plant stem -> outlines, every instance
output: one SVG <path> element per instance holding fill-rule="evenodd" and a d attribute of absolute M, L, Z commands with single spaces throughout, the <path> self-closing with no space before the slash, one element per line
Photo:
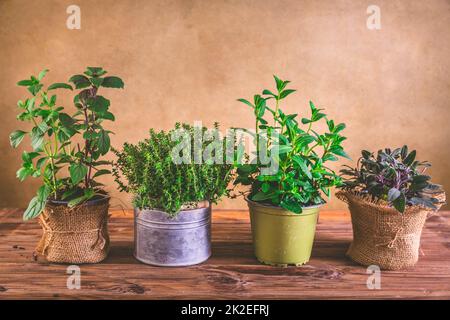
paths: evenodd
<path fill-rule="evenodd" d="M 50 163 L 52 171 L 52 175 L 53 189 L 54 197 L 56 201 L 57 195 L 57 189 L 56 176 L 54 160 L 54 155 L 51 148 L 49 152 L 45 143 L 43 148 L 45 153 L 50 159 Z M 35 127 L 38 127 L 38 125 L 35 119 L 36 118 L 32 118 L 33 123 Z M 55 140 L 56 138 L 56 133 L 55 135 Z"/>
<path fill-rule="evenodd" d="M 87 107 L 84 106 L 84 111 L 83 109 L 85 118 L 86 132 L 90 131 L 89 130 L 89 120 L 87 111 Z M 86 160 L 89 152 L 89 143 L 88 138 L 85 138 L 85 153 L 84 157 Z M 90 164 L 89 166 L 89 170 L 85 177 L 85 188 L 88 189 L 89 187 L 89 178 Z"/>

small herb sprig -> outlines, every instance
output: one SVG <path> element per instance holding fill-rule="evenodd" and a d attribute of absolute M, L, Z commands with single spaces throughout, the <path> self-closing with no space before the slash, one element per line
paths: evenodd
<path fill-rule="evenodd" d="M 262 166 L 257 157 L 257 162 L 238 165 L 237 170 L 238 176 L 234 184 L 251 185 L 249 198 L 254 201 L 261 202 L 276 206 L 280 206 L 295 213 L 302 213 L 302 207 L 324 203 L 321 192 L 330 197 L 330 187 L 341 185 L 341 178 L 331 169 L 324 164 L 328 161 L 337 161 L 339 156 L 349 158 L 341 145 L 346 138 L 340 134 L 346 128 L 344 123 L 335 124 L 333 120 L 328 119 L 322 109 L 316 107 L 313 102 L 309 102 L 311 113 L 310 117 L 301 119 L 302 127 L 296 119 L 298 114 L 285 114 L 280 108 L 280 102 L 295 91 L 286 87 L 291 81 L 284 81 L 274 76 L 276 87 L 275 93 L 267 89 L 263 90 L 261 94 L 254 95 L 253 102 L 243 99 L 237 99 L 252 108 L 255 116 L 255 132 L 256 154 L 260 155 L 261 141 L 266 146 L 279 165 L 278 172 L 272 175 L 265 175 L 261 173 Z M 313 130 L 313 124 L 323 119 L 326 121 L 329 132 L 321 134 Z M 278 153 L 272 152 L 275 144 L 278 148 Z M 274 101 L 274 108 L 268 105 L 269 101 Z"/>
<path fill-rule="evenodd" d="M 123 88 L 124 84 L 120 78 L 113 76 L 102 77 L 108 72 L 99 67 L 88 67 L 84 73 L 72 76 L 69 80 L 77 89 L 83 89 L 73 98 L 76 110 L 72 115 L 68 114 L 65 108 L 57 105 L 57 94 L 51 94 L 52 90 L 61 89 L 73 90 L 72 84 L 64 83 L 54 83 L 45 90 L 42 80 L 49 70 L 44 70 L 36 77 L 32 75 L 30 79 L 19 81 L 17 85 L 26 87 L 31 95 L 27 100 L 17 102 L 21 112 L 16 118 L 21 121 L 33 123 L 31 131 L 16 130 L 10 134 L 10 142 L 12 147 L 17 148 L 26 135 L 30 136 L 32 152 L 24 151 L 22 155 L 23 165 L 17 172 L 17 176 L 21 182 L 28 177 L 42 178 L 43 183 L 30 203 L 24 214 L 24 219 L 30 219 L 40 215 L 48 200 L 66 200 L 71 207 L 98 196 L 104 196 L 103 185 L 95 180 L 100 176 L 111 172 L 101 166 L 110 165 L 110 161 L 100 160 L 100 157 L 106 155 L 110 149 L 110 131 L 104 128 L 102 123 L 106 120 L 115 121 L 114 115 L 109 111 L 110 101 L 97 93 L 101 87 L 112 88 Z M 65 176 L 63 168 L 68 169 L 69 177 Z"/>
<path fill-rule="evenodd" d="M 380 150 L 375 154 L 364 149 L 355 169 L 349 166 L 341 170 L 344 180 L 343 189 L 351 190 L 371 195 L 376 199 L 380 199 L 388 201 L 398 211 L 403 213 L 408 205 L 418 205 L 435 210 L 440 200 L 436 197 L 444 191 L 441 186 L 430 182 L 431 177 L 425 174 L 425 170 L 432 165 L 429 162 L 416 160 L 416 150 L 409 152 L 406 145 L 401 148 Z"/>

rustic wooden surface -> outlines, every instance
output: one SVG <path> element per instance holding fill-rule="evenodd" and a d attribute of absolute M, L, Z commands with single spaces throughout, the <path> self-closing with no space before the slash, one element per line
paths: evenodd
<path fill-rule="evenodd" d="M 423 234 L 420 261 L 415 267 L 404 271 L 381 271 L 381 290 L 369 290 L 366 285 L 367 278 L 366 269 L 355 264 L 344 256 L 351 239 L 351 227 L 348 212 L 321 212 L 311 262 L 303 267 L 272 267 L 259 264 L 253 255 L 248 215 L 247 211 L 214 211 L 213 222 L 213 255 L 205 264 L 184 268 L 171 268 L 153 267 L 139 263 L 132 257 L 133 243 L 133 224 L 130 212 L 115 211 L 110 221 L 111 247 L 110 255 L 102 264 L 81 265 L 81 290 L 68 290 L 66 284 L 67 278 L 66 265 L 49 264 L 41 259 L 34 261 L 32 254 L 41 232 L 36 221 L 21 222 L 22 211 L 17 209 L 2 209 L 0 213 L 0 299 L 34 298 L 119 299 L 320 299 L 328 298 L 347 299 L 411 298 L 422 299 L 432 298 L 450 299 L 450 212 L 443 212 L 427 221 Z"/>

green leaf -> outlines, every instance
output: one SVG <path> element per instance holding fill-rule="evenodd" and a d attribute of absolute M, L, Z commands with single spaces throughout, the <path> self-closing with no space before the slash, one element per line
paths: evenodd
<path fill-rule="evenodd" d="M 393 204 L 397 211 L 400 211 L 398 212 L 403 213 L 405 210 L 406 204 L 406 200 L 404 194 L 401 194 L 393 203 Z"/>
<path fill-rule="evenodd" d="M 122 80 L 118 77 L 113 76 L 109 76 L 104 78 L 102 83 L 101 85 L 102 87 L 113 88 L 124 88 L 124 84 Z"/>
<path fill-rule="evenodd" d="M 77 132 L 75 129 L 67 127 L 60 127 L 60 130 L 58 130 L 57 137 L 60 142 L 63 143 L 69 140 L 72 136 L 76 134 Z"/>
<path fill-rule="evenodd" d="M 404 145 L 401 150 L 401 158 L 404 160 L 408 154 L 408 149 L 407 145 Z"/>
<path fill-rule="evenodd" d="M 88 101 L 88 105 L 91 110 L 97 113 L 105 113 L 108 109 L 110 105 L 110 101 L 102 96 L 96 96 L 96 98 L 90 98 Z"/>
<path fill-rule="evenodd" d="M 102 175 L 109 174 L 111 174 L 111 171 L 106 169 L 103 169 L 96 171 L 92 178 L 94 178 L 98 177 Z"/>
<path fill-rule="evenodd" d="M 401 194 L 401 192 L 396 188 L 391 188 L 388 192 L 388 201 L 392 202 L 396 200 Z"/>
<path fill-rule="evenodd" d="M 115 117 L 114 116 L 111 112 L 107 111 L 103 113 L 97 113 L 97 118 L 105 120 L 108 120 L 115 121 Z"/>
<path fill-rule="evenodd" d="M 40 133 L 43 135 L 50 129 L 46 122 L 42 121 L 37 127 Z"/>
<path fill-rule="evenodd" d="M 32 85 L 35 83 L 31 80 L 22 80 L 16 83 L 18 84 L 16 85 L 21 86 L 27 86 L 27 87 Z"/>
<path fill-rule="evenodd" d="M 317 112 L 317 109 L 312 101 L 309 101 L 310 108 L 313 115 Z"/>
<path fill-rule="evenodd" d="M 75 121 L 71 116 L 66 113 L 59 113 L 58 117 L 63 126 L 67 127 L 71 127 L 75 122 Z"/>
<path fill-rule="evenodd" d="M 413 183 L 423 183 L 431 179 L 431 177 L 426 175 L 417 175 L 412 178 Z"/>
<path fill-rule="evenodd" d="M 343 123 L 341 123 L 336 126 L 335 127 L 333 131 L 333 133 L 338 133 L 345 129 L 346 127 L 347 126 Z"/>
<path fill-rule="evenodd" d="M 39 161 L 36 162 L 36 166 L 37 170 L 41 170 L 41 169 L 45 163 L 47 159 L 47 157 L 43 157 L 37 160 Z"/>
<path fill-rule="evenodd" d="M 25 151 L 22 154 L 22 158 L 23 162 L 27 164 L 31 164 L 33 159 L 40 155 L 39 154 L 38 152 L 31 152 L 29 153 Z"/>
<path fill-rule="evenodd" d="M 372 153 L 366 150 L 362 150 L 362 157 L 367 160 L 372 156 Z"/>
<path fill-rule="evenodd" d="M 56 89 L 66 89 L 73 90 L 72 86 L 68 85 L 70 84 L 62 83 L 55 83 L 51 85 L 47 88 L 48 91 Z"/>
<path fill-rule="evenodd" d="M 266 182 L 264 182 L 261 186 L 261 190 L 265 193 L 267 193 L 270 189 L 270 184 Z"/>
<path fill-rule="evenodd" d="M 298 214 L 302 212 L 302 208 L 300 204 L 298 202 L 291 200 L 284 200 L 280 202 L 281 207 L 282 207 L 290 211 Z"/>
<path fill-rule="evenodd" d="M 43 85 L 44 84 L 36 84 L 28 87 L 28 91 L 34 96 L 36 96 L 38 92 L 42 89 Z"/>
<path fill-rule="evenodd" d="M 46 70 L 41 71 L 38 76 L 38 80 L 40 81 L 42 80 L 49 70 L 48 69 L 44 69 Z"/>
<path fill-rule="evenodd" d="M 48 186 L 44 185 L 40 187 L 37 192 L 37 196 L 40 202 L 46 202 L 48 197 L 50 194 L 50 188 Z"/>
<path fill-rule="evenodd" d="M 41 201 L 38 196 L 35 196 L 30 202 L 27 208 L 24 213 L 23 218 L 25 220 L 29 220 L 34 218 L 40 215 L 44 208 L 46 203 L 46 201 Z"/>
<path fill-rule="evenodd" d="M 94 87 L 98 88 L 102 85 L 103 81 L 103 78 L 99 78 L 93 77 L 95 78 L 90 78 L 90 81 Z"/>
<path fill-rule="evenodd" d="M 244 99 L 238 99 L 237 101 L 244 103 L 253 108 L 254 108 L 254 105 L 249 102 L 248 100 Z"/>
<path fill-rule="evenodd" d="M 272 76 L 274 77 L 276 84 L 277 90 L 280 91 L 282 90 L 283 83 L 284 82 L 275 75 Z"/>
<path fill-rule="evenodd" d="M 292 149 L 292 147 L 287 145 L 281 145 L 280 144 L 278 153 L 279 155 L 284 154 L 290 152 Z"/>
<path fill-rule="evenodd" d="M 310 179 L 312 179 L 312 175 L 308 167 L 305 163 L 300 157 L 296 155 L 296 156 L 293 157 L 293 159 L 298 165 L 302 172 Z"/>
<path fill-rule="evenodd" d="M 323 118 L 327 116 L 323 113 L 317 112 L 319 113 L 314 114 L 313 118 L 312 116 L 312 121 L 314 121 L 314 122 L 318 121 Z"/>
<path fill-rule="evenodd" d="M 99 131 L 99 136 L 97 141 L 97 145 L 100 153 L 102 155 L 104 155 L 109 151 L 110 147 L 110 138 L 108 132 L 102 129 L 102 130 Z"/>
<path fill-rule="evenodd" d="M 31 144 L 33 148 L 33 150 L 39 151 L 43 149 L 42 148 L 44 143 L 44 135 L 37 126 L 32 129 L 31 136 Z"/>
<path fill-rule="evenodd" d="M 262 93 L 264 95 L 270 95 L 274 97 L 277 97 L 277 95 L 276 95 L 269 90 L 265 89 L 264 89 Z"/>
<path fill-rule="evenodd" d="M 34 172 L 34 170 L 30 167 L 22 167 L 16 172 L 16 176 L 20 181 L 24 181 L 27 177 L 32 175 Z"/>
<path fill-rule="evenodd" d="M 87 77 L 83 75 L 73 75 L 68 81 L 73 83 L 74 84 L 76 89 L 81 89 L 89 87 L 91 84 L 91 83 Z"/>
<path fill-rule="evenodd" d="M 70 207 L 70 208 L 75 206 L 81 203 L 86 200 L 86 198 L 83 194 L 83 196 L 78 197 L 68 202 L 68 207 Z"/>
<path fill-rule="evenodd" d="M 282 99 L 286 97 L 290 94 L 296 91 L 296 90 L 291 89 L 287 89 L 283 91 L 282 91 L 280 95 L 280 99 Z"/>
<path fill-rule="evenodd" d="M 88 170 L 86 166 L 80 163 L 74 163 L 70 165 L 69 170 L 70 175 L 72 183 L 73 184 L 75 185 L 82 181 L 86 175 Z"/>
<path fill-rule="evenodd" d="M 349 155 L 344 151 L 342 147 L 338 146 L 333 146 L 330 148 L 330 152 L 336 155 L 341 156 L 345 158 L 350 159 Z"/>
<path fill-rule="evenodd" d="M 338 159 L 338 158 L 330 153 L 326 153 L 322 158 L 323 163 L 324 162 L 327 161 L 337 161 Z"/>
<path fill-rule="evenodd" d="M 306 118 L 302 118 L 301 121 L 303 124 L 307 124 L 313 121 L 311 121 L 311 120 Z"/>
<path fill-rule="evenodd" d="M 96 77 L 101 76 L 107 73 L 108 72 L 101 67 L 87 67 L 87 70 L 83 73 L 89 76 L 93 76 Z"/>
<path fill-rule="evenodd" d="M 17 148 L 18 146 L 22 141 L 26 133 L 26 132 L 21 130 L 17 130 L 13 132 L 12 132 L 9 137 L 10 143 L 13 148 Z"/>
<path fill-rule="evenodd" d="M 408 154 L 408 155 L 403 161 L 404 164 L 408 166 L 412 164 L 416 156 L 416 150 L 413 150 L 412 152 Z"/>
<path fill-rule="evenodd" d="M 252 198 L 251 200 L 256 201 L 263 201 L 272 198 L 274 194 L 272 193 L 257 192 Z"/>
<path fill-rule="evenodd" d="M 95 196 L 95 191 L 91 189 L 87 189 L 84 191 L 84 195 L 80 197 L 78 197 L 70 201 L 69 201 L 68 205 L 69 207 L 73 207 L 80 204 L 81 203 L 90 199 L 94 196 Z"/>

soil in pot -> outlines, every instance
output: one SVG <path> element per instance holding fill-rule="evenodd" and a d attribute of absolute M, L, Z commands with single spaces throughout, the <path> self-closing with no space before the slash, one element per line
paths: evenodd
<path fill-rule="evenodd" d="M 108 218 L 108 210 L 110 197 L 106 197 L 94 199 L 72 208 L 68 208 L 66 201 L 53 201 L 49 200 L 43 212 L 39 217 L 39 222 L 43 229 L 43 235 L 36 249 L 37 253 L 44 255 L 49 262 L 60 263 L 73 263 L 77 264 L 88 263 L 96 263 L 102 261 L 107 257 L 109 249 Z"/>
<path fill-rule="evenodd" d="M 281 266 L 294 265 L 301 265 L 307 263 L 310 259 L 318 216 L 321 206 L 305 207 L 302 213 L 298 214 L 289 211 L 282 208 L 257 203 L 246 199 L 249 206 L 254 249 L 255 254 L 258 260 L 265 264 Z"/>
<path fill-rule="evenodd" d="M 198 264 L 207 260 L 211 255 L 211 207 L 208 202 L 205 206 L 197 206 L 197 208 L 191 209 L 192 206 L 187 206 L 178 213 L 176 217 L 172 218 L 165 212 L 157 210 L 142 210 L 135 208 L 135 247 L 134 254 L 137 259 L 144 263 L 159 266 L 186 266 Z"/>

